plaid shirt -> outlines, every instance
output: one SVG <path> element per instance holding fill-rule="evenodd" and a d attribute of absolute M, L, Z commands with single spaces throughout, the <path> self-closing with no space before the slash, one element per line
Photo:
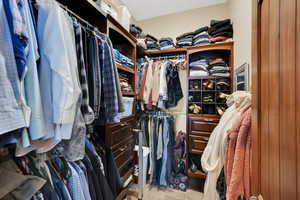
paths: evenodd
<path fill-rule="evenodd" d="M 74 22 L 75 37 L 76 43 L 76 49 L 78 61 L 78 67 L 80 84 L 81 84 L 82 95 L 82 99 L 81 110 L 86 124 L 90 124 L 94 121 L 95 117 L 94 112 L 89 105 L 89 93 L 88 82 L 85 64 L 83 48 L 82 35 L 82 30 L 81 26 L 77 21 L 77 20 L 73 18 Z"/>
<path fill-rule="evenodd" d="M 105 120 L 107 123 L 116 122 L 115 118 L 118 116 L 119 108 L 118 94 L 117 93 L 118 91 L 116 81 L 116 76 L 114 66 L 115 68 L 113 57 L 113 53 L 111 48 L 110 47 L 108 41 L 110 40 L 104 35 L 99 33 L 99 36 L 101 40 L 100 45 L 99 51 L 100 59 L 100 63 L 102 75 L 103 93 L 102 91 L 103 98 L 104 114 Z"/>

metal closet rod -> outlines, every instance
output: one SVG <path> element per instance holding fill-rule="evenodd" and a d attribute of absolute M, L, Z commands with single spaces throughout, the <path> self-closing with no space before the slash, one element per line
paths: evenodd
<path fill-rule="evenodd" d="M 185 59 L 186 57 L 186 55 L 182 54 L 184 55 L 178 55 L 164 56 L 158 56 L 152 57 L 150 58 L 155 60 L 156 59 L 160 60 L 161 59 Z"/>
<path fill-rule="evenodd" d="M 93 29 L 97 29 L 98 28 L 92 25 L 87 21 L 82 18 L 74 12 L 71 10 L 66 6 L 57 1 L 56 1 L 61 8 L 62 8 L 72 15 L 76 18 L 80 20 L 82 22 L 88 26 L 87 28 L 90 30 L 91 31 L 96 31 L 94 30 Z M 93 28 L 91 29 L 90 29 L 88 27 Z"/>

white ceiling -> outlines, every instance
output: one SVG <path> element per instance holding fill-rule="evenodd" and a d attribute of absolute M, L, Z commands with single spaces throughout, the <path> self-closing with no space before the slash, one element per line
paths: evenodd
<path fill-rule="evenodd" d="M 205 7 L 223 3 L 224 3 L 228 0 L 121 0 L 128 8 L 135 19 L 138 21 L 152 18 L 165 15 L 181 12 L 197 8 Z"/>

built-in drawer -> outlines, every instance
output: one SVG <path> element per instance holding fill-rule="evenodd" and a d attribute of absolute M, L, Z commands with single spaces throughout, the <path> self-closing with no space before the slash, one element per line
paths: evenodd
<path fill-rule="evenodd" d="M 135 119 L 136 118 L 125 118 L 127 119 L 122 119 L 121 122 L 108 125 L 111 130 L 111 131 L 115 131 L 123 128 L 124 127 L 129 126 L 133 127 L 133 126 Z"/>
<path fill-rule="evenodd" d="M 195 119 L 191 119 L 190 122 L 190 130 L 193 131 L 208 132 L 212 132 L 217 125 L 217 122 L 212 121 Z"/>
<path fill-rule="evenodd" d="M 205 149 L 205 148 L 207 145 L 209 138 L 208 136 L 189 135 L 189 149 L 190 153 L 201 154 Z"/>
<path fill-rule="evenodd" d="M 211 132 L 196 131 L 191 131 L 190 134 L 192 135 L 201 136 L 210 137 L 211 133 Z"/>
<path fill-rule="evenodd" d="M 131 136 L 130 137 L 125 139 L 119 143 L 115 145 L 114 144 L 111 148 L 113 153 L 113 156 L 117 156 L 123 152 L 122 150 L 130 145 L 134 145 L 134 139 L 133 135 Z"/>
<path fill-rule="evenodd" d="M 127 162 L 131 155 L 132 157 L 133 153 L 133 145 L 131 144 L 127 144 L 129 145 L 125 146 L 121 149 L 121 153 L 115 157 L 115 160 L 117 167 L 123 166 L 122 165 Z"/>
<path fill-rule="evenodd" d="M 129 138 L 133 135 L 132 128 L 130 125 L 127 125 L 117 130 L 112 131 L 111 135 L 108 137 L 111 137 L 110 142 L 111 140 L 111 146 L 112 146 L 121 142 L 127 138 Z"/>
<path fill-rule="evenodd" d="M 128 157 L 127 161 L 123 164 L 120 166 L 118 166 L 119 172 L 120 172 L 120 176 L 122 177 L 132 169 L 134 164 L 133 163 L 134 159 L 134 155 L 130 155 L 132 156 Z"/>

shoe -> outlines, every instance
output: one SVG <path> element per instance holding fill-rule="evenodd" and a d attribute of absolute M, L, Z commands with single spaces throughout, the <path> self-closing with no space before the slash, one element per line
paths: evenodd
<path fill-rule="evenodd" d="M 210 82 L 207 86 L 208 89 L 213 89 L 214 87 L 215 82 L 211 80 L 210 81 Z"/>
<path fill-rule="evenodd" d="M 219 98 L 222 99 L 226 99 L 231 95 L 226 94 L 221 92 L 219 95 Z"/>
<path fill-rule="evenodd" d="M 199 106 L 195 105 L 194 111 L 193 109 L 194 114 L 199 114 L 201 112 L 202 108 Z"/>
<path fill-rule="evenodd" d="M 216 108 L 217 112 L 220 116 L 222 116 L 226 110 L 227 109 L 221 106 L 217 106 Z"/>

